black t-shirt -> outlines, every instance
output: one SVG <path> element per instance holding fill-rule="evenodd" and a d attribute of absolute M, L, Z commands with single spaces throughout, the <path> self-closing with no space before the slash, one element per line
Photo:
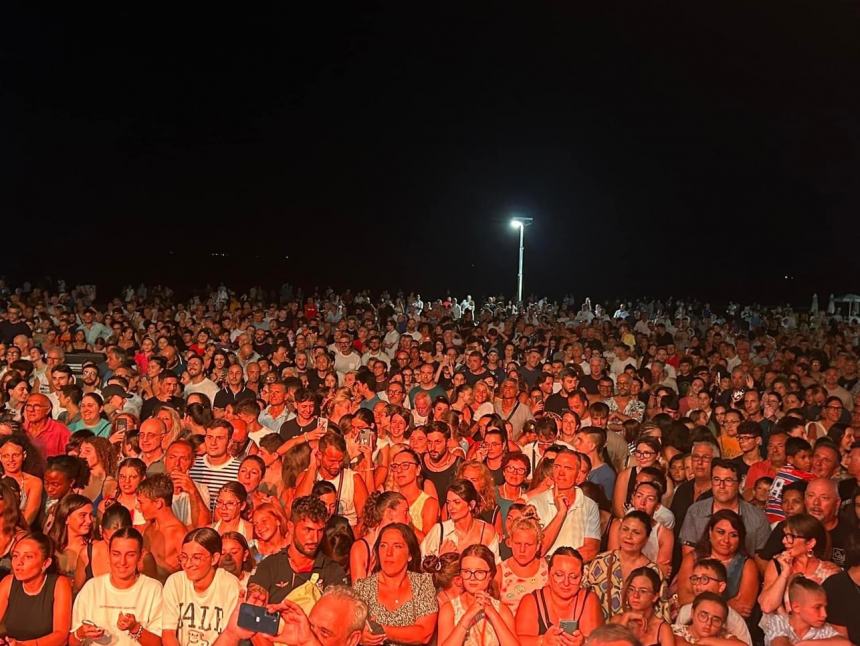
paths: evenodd
<path fill-rule="evenodd" d="M 319 574 L 319 588 L 324 588 L 330 585 L 347 584 L 347 577 L 343 567 L 321 553 L 317 554 L 312 571 L 308 572 L 295 572 L 291 566 L 287 550 L 286 549 L 263 559 L 250 579 L 249 583 L 258 584 L 269 592 L 268 604 L 277 604 L 284 600 L 291 591 L 308 581 L 313 573 Z"/>
<path fill-rule="evenodd" d="M 828 532 L 831 544 L 832 553 L 831 560 L 840 567 L 845 567 L 846 548 L 851 534 L 851 529 L 846 522 L 840 520 L 834 528 Z"/>
<path fill-rule="evenodd" d="M 765 560 L 772 560 L 778 554 L 786 550 L 783 544 L 785 521 L 780 521 L 772 530 L 764 546 L 758 552 L 759 557 Z"/>
<path fill-rule="evenodd" d="M 582 377 L 580 381 L 580 388 L 584 390 L 587 394 L 594 395 L 599 394 L 598 383 L 601 377 L 595 378 L 591 375 L 587 375 Z"/>
<path fill-rule="evenodd" d="M 851 391 L 854 387 L 860 380 L 860 377 L 855 377 L 848 379 L 844 377 L 839 377 L 838 384 L 846 390 Z"/>
<path fill-rule="evenodd" d="M 23 335 L 28 337 L 32 337 L 32 330 L 23 320 L 13 323 L 6 320 L 0 322 L 0 337 L 2 337 L 2 341 L 7 344 L 11 344 L 17 335 Z"/>
<path fill-rule="evenodd" d="M 749 470 L 750 466 L 743 460 L 743 456 L 739 456 L 730 460 L 734 465 L 737 465 L 739 478 L 743 480 Z M 752 483 L 753 485 L 756 483 Z"/>
<path fill-rule="evenodd" d="M 422 477 L 430 480 L 434 484 L 440 504 L 445 504 L 448 488 L 455 478 L 456 473 L 461 463 L 461 459 L 457 458 L 448 468 L 442 471 L 433 471 L 427 468 L 425 463 L 422 467 Z"/>
<path fill-rule="evenodd" d="M 560 391 L 551 395 L 546 399 L 544 408 L 545 412 L 551 412 L 560 415 L 569 408 L 567 396 Z"/>
<path fill-rule="evenodd" d="M 846 572 L 842 571 L 827 578 L 822 584 L 828 598 L 827 613 L 827 622 L 837 625 L 847 627 L 849 640 L 854 644 L 860 644 L 860 613 L 856 610 L 860 604 L 860 588 Z"/>
<path fill-rule="evenodd" d="M 477 382 L 482 380 L 491 375 L 492 374 L 483 367 L 481 372 L 477 374 L 471 372 L 471 370 L 467 369 L 460 371 L 460 372 L 464 377 L 467 384 L 474 386 Z"/>
<path fill-rule="evenodd" d="M 525 365 L 520 367 L 518 371 L 520 376 L 530 388 L 534 387 L 537 383 L 543 372 L 540 366 L 532 369 Z"/>
<path fill-rule="evenodd" d="M 182 411 L 185 403 L 183 399 L 179 397 L 171 397 L 169 401 L 164 402 L 156 397 L 145 399 L 141 407 L 140 419 L 142 421 L 152 417 L 157 407 L 162 404 L 169 406 L 178 411 Z"/>
<path fill-rule="evenodd" d="M 852 477 L 850 477 L 840 481 L 838 484 L 838 492 L 843 505 L 849 504 L 853 504 L 856 493 L 860 488 L 857 479 Z"/>
<path fill-rule="evenodd" d="M 279 434 L 282 439 L 286 441 L 293 438 L 315 429 L 318 424 L 318 418 L 316 417 L 312 418 L 311 422 L 304 426 L 300 426 L 297 417 L 284 422 L 280 427 Z"/>

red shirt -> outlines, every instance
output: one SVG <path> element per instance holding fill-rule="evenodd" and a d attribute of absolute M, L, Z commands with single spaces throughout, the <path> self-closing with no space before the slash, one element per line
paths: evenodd
<path fill-rule="evenodd" d="M 65 454 L 67 445 L 71 435 L 71 431 L 63 424 L 52 419 L 50 419 L 45 429 L 39 435 L 34 436 L 29 433 L 28 424 L 23 425 L 32 443 L 38 448 L 44 459 L 55 456 Z"/>

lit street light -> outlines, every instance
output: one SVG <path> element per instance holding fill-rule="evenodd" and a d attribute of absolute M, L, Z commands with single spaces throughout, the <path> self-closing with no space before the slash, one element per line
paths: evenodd
<path fill-rule="evenodd" d="M 533 222 L 533 218 L 516 216 L 512 218 L 510 223 L 512 227 L 519 230 L 519 258 L 518 267 L 517 290 L 517 302 L 521 304 L 523 295 L 523 268 L 524 246 L 524 229 Z"/>

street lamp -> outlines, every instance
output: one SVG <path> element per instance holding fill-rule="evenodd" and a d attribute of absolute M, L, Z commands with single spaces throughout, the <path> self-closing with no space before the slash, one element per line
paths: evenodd
<path fill-rule="evenodd" d="M 518 267 L 517 290 L 517 302 L 522 303 L 523 279 L 524 236 L 524 229 L 533 222 L 533 218 L 516 216 L 512 218 L 510 224 L 512 228 L 519 229 L 519 258 Z"/>

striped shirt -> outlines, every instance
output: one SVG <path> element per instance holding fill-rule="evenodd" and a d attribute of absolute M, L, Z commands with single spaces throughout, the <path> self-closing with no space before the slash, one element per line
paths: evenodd
<path fill-rule="evenodd" d="M 212 465 L 207 454 L 197 458 L 189 471 L 189 476 L 196 483 L 205 485 L 209 492 L 209 503 L 210 511 L 214 511 L 216 501 L 221 488 L 227 481 L 237 481 L 240 462 L 234 458 L 221 465 Z"/>
<path fill-rule="evenodd" d="M 769 522 L 773 524 L 785 519 L 785 514 L 782 508 L 782 493 L 785 486 L 801 480 L 809 481 L 815 478 L 814 474 L 800 470 L 790 464 L 787 464 L 777 471 L 770 489 L 765 511 Z"/>

